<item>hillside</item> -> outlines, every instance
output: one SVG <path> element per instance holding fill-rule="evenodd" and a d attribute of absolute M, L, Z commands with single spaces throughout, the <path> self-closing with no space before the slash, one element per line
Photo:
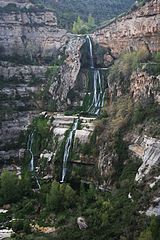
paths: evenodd
<path fill-rule="evenodd" d="M 96 24 L 100 24 L 99 23 L 112 18 L 128 10 L 135 1 L 133 0 L 98 0 L 100 1 L 94 0 L 78 0 L 80 1 L 74 0 L 39 0 L 39 2 L 45 4 L 45 6 L 53 8 L 56 11 L 58 19 L 59 26 L 69 29 L 71 28 L 73 23 L 77 18 L 77 16 L 80 16 L 83 20 L 87 20 L 89 14 L 90 14 L 94 17 L 95 21 Z M 32 2 L 37 3 L 37 0 L 32 0 Z"/>

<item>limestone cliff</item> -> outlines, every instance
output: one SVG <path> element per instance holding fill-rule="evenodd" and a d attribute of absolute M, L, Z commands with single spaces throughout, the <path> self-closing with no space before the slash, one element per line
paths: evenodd
<path fill-rule="evenodd" d="M 112 52 L 113 56 L 117 56 L 123 51 L 130 51 L 139 49 L 143 46 L 147 46 L 150 51 L 160 51 L 160 39 L 159 35 L 160 29 L 160 0 L 152 0 L 147 3 L 142 7 L 137 7 L 137 9 L 128 14 L 113 20 L 107 25 L 101 28 L 97 29 L 93 35 L 93 39 L 105 48 L 109 48 Z M 107 55 L 106 58 L 107 61 Z"/>
<path fill-rule="evenodd" d="M 41 7 L 41 8 L 30 3 L 18 3 L 18 1 L 0 1 L 0 12 L 1 10 L 0 19 L 0 29 L 1 33 L 0 46 L 0 55 L 1 59 L 9 58 L 11 59 L 23 57 L 28 57 L 30 61 L 33 61 L 33 57 L 37 59 L 37 61 L 47 57 L 52 57 L 61 46 L 64 45 L 67 39 L 66 30 L 57 28 L 57 20 L 55 14 L 50 10 Z"/>
<path fill-rule="evenodd" d="M 0 29 L 1 33 L 0 44 L 0 82 L 1 88 L 0 92 L 1 104 L 1 111 L 0 118 L 1 122 L 0 129 L 0 159 L 5 161 L 10 159 L 14 161 L 23 157 L 24 149 L 25 148 L 24 143 L 20 138 L 22 131 L 27 129 L 33 118 L 38 111 L 44 108 L 44 90 L 47 88 L 47 72 L 51 66 L 47 64 L 56 59 L 60 52 L 62 52 L 68 38 L 66 30 L 57 28 L 57 20 L 53 11 L 46 9 L 41 6 L 31 4 L 30 1 L 8 1 L 0 1 Z"/>

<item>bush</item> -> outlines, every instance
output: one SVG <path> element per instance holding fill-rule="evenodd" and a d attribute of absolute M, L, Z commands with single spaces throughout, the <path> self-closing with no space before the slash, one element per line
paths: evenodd
<path fill-rule="evenodd" d="M 38 132 L 41 136 L 43 138 L 44 138 L 48 137 L 49 129 L 50 127 L 48 123 L 48 119 L 41 117 L 37 117 L 39 118 L 34 119 L 33 123 L 33 127 L 37 133 Z"/>
<path fill-rule="evenodd" d="M 61 184 L 57 182 L 53 182 L 51 186 L 50 192 L 47 194 L 46 201 L 47 210 L 52 211 L 52 210 L 56 212 L 61 211 L 68 208 L 69 207 L 74 206 L 75 202 L 75 193 L 71 187 L 67 184 Z"/>
<path fill-rule="evenodd" d="M 28 234 L 31 232 L 31 229 L 30 225 L 29 220 L 25 220 L 19 219 L 20 220 L 16 220 L 12 221 L 12 228 L 15 233 L 20 232 L 24 232 Z"/>
<path fill-rule="evenodd" d="M 125 80 L 129 80 L 129 79 L 133 71 L 135 71 L 139 66 L 140 68 L 140 64 L 148 60 L 150 56 L 148 51 L 147 50 L 142 48 L 141 50 L 131 52 L 123 53 L 120 57 L 110 69 L 108 78 L 110 83 L 112 84 L 112 82 L 119 82 Z M 127 81 L 125 87 L 124 91 L 126 91 L 127 87 Z M 128 87 L 129 85 L 129 81 L 128 82 Z"/>
<path fill-rule="evenodd" d="M 133 114 L 132 121 L 134 124 L 139 124 L 143 122 L 145 118 L 145 112 L 142 106 L 143 105 L 137 104 L 139 105 L 135 106 Z"/>
<path fill-rule="evenodd" d="M 20 196 L 19 182 L 18 179 L 15 174 L 11 173 L 7 171 L 3 171 L 1 175 L 0 194 L 2 199 L 3 204 L 5 204 L 15 202 L 19 200 Z"/>
<path fill-rule="evenodd" d="M 152 59 L 152 61 L 146 64 L 145 69 L 149 74 L 156 75 L 160 74 L 160 52 L 156 52 L 158 53 L 153 54 Z"/>

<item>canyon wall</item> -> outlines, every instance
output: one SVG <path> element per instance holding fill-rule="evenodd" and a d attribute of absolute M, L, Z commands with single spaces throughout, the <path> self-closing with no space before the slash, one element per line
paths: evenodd
<path fill-rule="evenodd" d="M 67 39 L 66 30 L 57 28 L 57 19 L 53 11 L 40 7 L 34 5 L 30 3 L 18 3 L 18 1 L 13 2 L 11 1 L 0 1 L 0 28 L 1 32 L 0 45 L 0 59 L 9 58 L 11 59 L 22 56 L 26 56 L 32 61 L 34 57 L 38 60 L 45 57 L 52 57 L 58 49 L 64 45 Z"/>
<path fill-rule="evenodd" d="M 65 45 L 68 40 L 68 35 L 66 34 L 66 30 L 57 28 L 57 19 L 53 11 L 32 4 L 27 1 L 13 1 L 8 0 L 0 2 L 0 29 L 1 33 L 0 42 L 0 98 L 1 102 L 0 111 L 0 160 L 5 162 L 9 160 L 15 161 L 22 159 L 26 145 L 22 140 L 21 135 L 30 123 L 35 115 L 37 115 L 40 110 L 43 110 L 44 104 L 44 93 L 48 83 L 47 72 L 50 68 L 50 63 L 62 53 Z"/>
<path fill-rule="evenodd" d="M 147 3 L 142 7 L 137 7 L 137 9 L 123 16 L 113 20 L 108 24 L 96 30 L 93 35 L 93 40 L 98 43 L 103 47 L 111 49 L 113 55 L 116 57 L 122 52 L 125 51 L 137 50 L 143 46 L 147 46 L 148 49 L 153 52 L 160 51 L 160 0 L 152 0 Z"/>

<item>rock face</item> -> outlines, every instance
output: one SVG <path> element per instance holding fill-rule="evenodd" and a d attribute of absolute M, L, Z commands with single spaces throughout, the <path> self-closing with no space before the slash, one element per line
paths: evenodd
<path fill-rule="evenodd" d="M 14 161 L 23 157 L 24 147 L 20 138 L 21 133 L 25 130 L 39 110 L 43 108 L 43 92 L 47 85 L 47 78 L 46 71 L 50 68 L 47 64 L 59 54 L 64 47 L 68 37 L 65 30 L 57 28 L 57 20 L 53 11 L 36 6 L 30 3 L 30 1 L 9 0 L 0 2 L 0 29 L 1 33 L 0 44 L 0 82 L 1 86 L 0 93 L 1 104 L 0 111 L 1 109 L 0 118 L 1 122 L 0 127 L 0 160 L 5 162 L 9 160 Z"/>
<path fill-rule="evenodd" d="M 160 93 L 158 89 L 160 84 L 160 76 L 150 76 L 145 72 L 134 72 L 131 77 L 131 81 L 130 92 L 135 102 L 136 101 L 142 101 L 148 99 L 152 99 L 152 101 L 157 102 L 160 104 Z"/>
<path fill-rule="evenodd" d="M 77 223 L 79 227 L 80 230 L 88 228 L 86 221 L 84 217 L 78 217 L 77 219 Z"/>
<path fill-rule="evenodd" d="M 53 135 L 55 135 L 59 140 L 63 140 L 65 132 L 68 130 L 73 123 L 74 119 L 78 118 L 76 117 L 78 116 L 66 116 L 62 113 L 58 113 L 52 115 L 54 119 L 52 124 L 53 128 Z M 77 129 L 75 135 L 75 140 L 77 140 L 81 143 L 87 143 L 89 139 L 89 138 L 94 130 L 95 127 L 93 121 L 96 119 L 94 118 L 90 118 L 80 117 L 80 121 L 81 129 Z"/>
<path fill-rule="evenodd" d="M 58 110 L 62 110 L 66 108 L 66 106 L 71 104 L 68 98 L 68 100 L 67 101 L 67 96 L 70 90 L 74 87 L 76 83 L 77 77 L 79 73 L 81 65 L 80 60 L 80 50 L 82 46 L 85 41 L 85 38 L 72 35 L 70 35 L 70 39 L 66 46 L 65 53 L 67 57 L 64 63 L 61 67 L 60 69 L 58 78 L 54 81 L 50 88 L 50 93 L 52 94 L 53 98 L 57 102 Z"/>
<path fill-rule="evenodd" d="M 137 8 L 136 10 L 128 14 L 118 18 L 114 20 L 109 24 L 97 30 L 93 35 L 93 40 L 103 46 L 103 47 L 111 49 L 113 55 L 115 56 L 119 55 L 122 51 L 131 50 L 135 50 L 140 48 L 145 45 L 152 52 L 160 50 L 160 40 L 159 36 L 160 28 L 160 0 L 152 0 L 147 3 L 142 7 Z"/>
<path fill-rule="evenodd" d="M 144 154 L 142 156 L 143 163 L 142 164 L 138 170 L 138 174 L 137 172 L 135 179 L 136 181 L 140 181 L 151 172 L 150 171 L 153 167 L 158 167 L 160 163 L 160 141 L 154 138 L 151 138 L 145 137 L 143 142 L 142 143 Z"/>
<path fill-rule="evenodd" d="M 0 93 L 1 105 L 0 110 L 1 108 L 0 120 L 1 118 L 0 135 L 0 160 L 8 160 L 10 159 L 14 160 L 14 158 L 19 159 L 23 158 L 24 149 L 21 149 L 21 145 L 19 142 L 19 138 L 22 130 L 26 130 L 36 112 L 42 107 L 42 103 L 41 99 L 38 95 L 41 91 L 45 82 L 46 78 L 46 72 L 48 68 L 47 66 L 16 65 L 12 63 L 6 62 L 0 62 L 0 76 L 1 88 Z"/>
<path fill-rule="evenodd" d="M 18 58 L 23 56 L 28 57 L 32 62 L 33 58 L 41 59 L 47 57 L 52 57 L 59 48 L 65 43 L 67 39 L 66 30 L 61 30 L 57 28 L 57 20 L 55 14 L 51 11 L 47 9 L 37 7 L 30 3 L 18 3 L 18 1 L 12 2 L 14 1 L 1 1 L 0 4 L 1 11 L 0 20 L 0 29 L 1 33 L 0 46 L 0 57 L 4 59 L 7 58 Z"/>

